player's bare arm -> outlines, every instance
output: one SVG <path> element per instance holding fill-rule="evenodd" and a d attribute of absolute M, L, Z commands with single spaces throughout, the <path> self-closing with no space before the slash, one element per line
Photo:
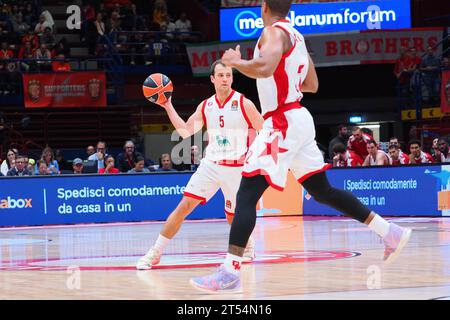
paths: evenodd
<path fill-rule="evenodd" d="M 275 27 L 266 27 L 263 32 L 259 43 L 260 45 L 260 53 L 259 57 L 249 60 L 245 60 L 241 58 L 240 47 L 238 44 L 235 49 L 228 49 L 224 54 L 221 60 L 228 66 L 235 68 L 248 77 L 255 79 L 258 78 L 266 78 L 273 75 L 282 57 L 283 53 L 289 49 L 287 43 L 285 42 L 290 41 L 284 31 Z"/>
<path fill-rule="evenodd" d="M 379 152 L 377 155 L 376 160 L 376 164 L 379 165 L 384 165 L 385 163 L 386 156 L 382 153 Z"/>
<path fill-rule="evenodd" d="M 319 83 L 317 74 L 315 68 L 314 64 L 309 54 L 308 53 L 309 64 L 308 71 L 304 81 L 303 82 L 301 87 L 301 91 L 304 92 L 316 93 L 318 91 Z"/>
<path fill-rule="evenodd" d="M 201 110 L 202 104 L 198 105 L 196 110 L 189 118 L 186 122 L 179 116 L 175 109 L 173 105 L 170 97 L 166 102 L 160 105 L 162 107 L 165 109 L 168 115 L 171 122 L 174 126 L 177 131 L 183 139 L 185 139 L 191 136 L 202 129 L 203 125 L 203 120 Z"/>
<path fill-rule="evenodd" d="M 364 161 L 363 166 L 370 166 L 370 155 L 367 155 Z"/>
<path fill-rule="evenodd" d="M 263 118 L 252 101 L 246 98 L 244 100 L 244 106 L 245 112 L 247 115 L 251 123 L 253 128 L 258 131 L 261 130 L 264 122 Z"/>

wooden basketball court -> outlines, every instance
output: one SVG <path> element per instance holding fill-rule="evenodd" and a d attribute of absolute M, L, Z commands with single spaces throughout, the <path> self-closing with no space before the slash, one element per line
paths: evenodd
<path fill-rule="evenodd" d="M 382 259 L 384 247 L 380 239 L 365 226 L 348 218 L 326 217 L 295 217 L 258 218 L 254 234 L 256 240 L 257 260 L 253 263 L 244 265 L 242 269 L 244 294 L 234 295 L 207 295 L 192 288 L 189 284 L 189 278 L 211 272 L 222 262 L 227 248 L 229 227 L 225 220 L 215 220 L 186 222 L 177 236 L 170 244 L 158 268 L 147 271 L 135 271 L 134 266 L 138 258 L 145 253 L 153 243 L 162 227 L 162 223 L 141 223 L 0 229 L 0 299 L 227 299 L 450 299 L 450 218 L 393 218 L 399 224 L 413 229 L 411 240 L 398 259 L 392 265 L 384 266 Z"/>

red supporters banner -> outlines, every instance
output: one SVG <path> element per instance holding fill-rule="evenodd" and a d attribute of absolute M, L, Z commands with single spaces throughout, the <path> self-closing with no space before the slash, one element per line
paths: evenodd
<path fill-rule="evenodd" d="M 450 70 L 446 70 L 442 72 L 441 93 L 441 111 L 444 113 L 450 113 Z"/>
<path fill-rule="evenodd" d="M 74 72 L 72 73 L 24 74 L 23 79 L 24 104 L 26 108 L 57 107 L 104 107 L 107 105 L 106 98 L 106 78 L 104 72 Z"/>

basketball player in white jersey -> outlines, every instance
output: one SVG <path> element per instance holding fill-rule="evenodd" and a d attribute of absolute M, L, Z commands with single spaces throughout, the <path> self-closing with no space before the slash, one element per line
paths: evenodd
<path fill-rule="evenodd" d="M 369 140 L 367 143 L 367 148 L 368 154 L 365 160 L 364 161 L 363 166 L 372 166 L 389 165 L 390 163 L 390 157 L 387 153 L 382 150 L 378 149 L 378 147 L 377 143 L 373 140 Z"/>
<path fill-rule="evenodd" d="M 285 185 L 289 168 L 296 178 L 316 201 L 328 205 L 365 224 L 383 238 L 385 246 L 384 261 L 391 262 L 409 239 L 411 231 L 388 222 L 363 205 L 353 194 L 331 187 L 324 171 L 328 168 L 316 143 L 314 123 L 311 115 L 307 109 L 299 104 L 304 92 L 316 92 L 318 88 L 318 80 L 313 63 L 307 51 L 303 36 L 295 30 L 286 18 L 290 10 L 291 0 L 263 0 L 261 13 L 265 27 L 259 40 L 252 60 L 242 60 L 238 46 L 225 52 L 221 60 L 228 66 L 233 67 L 249 77 L 257 79 L 257 87 L 264 121 L 263 128 L 251 146 L 246 158 L 240 187 L 237 196 L 236 214 L 230 231 L 229 248 L 224 264 L 220 266 L 217 272 L 210 275 L 191 279 L 190 283 L 197 289 L 211 293 L 224 292 L 242 292 L 240 281 L 240 270 L 245 247 L 256 221 L 256 203 L 269 185 L 282 191 Z"/>
<path fill-rule="evenodd" d="M 170 99 L 161 106 L 166 110 L 170 120 L 179 134 L 185 139 L 199 131 L 206 125 L 209 141 L 204 158 L 186 186 L 182 200 L 166 221 L 153 247 L 138 262 L 136 268 L 140 270 L 147 270 L 159 263 L 163 250 L 178 231 L 186 217 L 200 204 L 206 203 L 220 188 L 224 196 L 227 220 L 231 224 L 235 212 L 236 196 L 240 183 L 243 164 L 249 143 L 249 133 L 251 128 L 259 131 L 262 127 L 263 119 L 253 103 L 242 94 L 232 89 L 233 76 L 231 68 L 226 66 L 218 60 L 211 65 L 211 81 L 214 85 L 216 94 L 200 103 L 195 111 L 186 122 L 179 116 L 172 104 Z M 245 256 L 248 262 L 255 258 L 253 240 L 249 239 Z"/>

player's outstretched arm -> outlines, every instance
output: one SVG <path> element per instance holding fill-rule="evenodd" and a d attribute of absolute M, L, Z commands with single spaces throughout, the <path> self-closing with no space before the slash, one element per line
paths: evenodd
<path fill-rule="evenodd" d="M 202 129 L 203 125 L 203 120 L 201 112 L 201 103 L 197 108 L 195 112 L 191 115 L 187 122 L 186 122 L 179 116 L 174 107 L 171 101 L 171 97 L 165 102 L 166 103 L 159 105 L 165 109 L 168 115 L 171 122 L 174 126 L 177 131 L 183 139 L 185 139 L 196 133 L 198 131 Z"/>
<path fill-rule="evenodd" d="M 309 54 L 308 55 L 309 65 L 307 74 L 304 81 L 303 82 L 301 87 L 301 91 L 304 92 L 316 93 L 318 90 L 319 83 L 317 74 L 315 68 L 314 64 Z"/>
<path fill-rule="evenodd" d="M 258 131 L 261 130 L 264 122 L 263 118 L 252 101 L 246 98 L 244 98 L 244 106 L 245 112 L 253 128 Z"/>
<path fill-rule="evenodd" d="M 364 161 L 363 166 L 370 166 L 370 155 L 367 155 Z"/>
<path fill-rule="evenodd" d="M 235 68 L 248 77 L 256 79 L 257 78 L 266 78 L 273 75 L 282 57 L 284 50 L 284 42 L 283 42 L 285 34 L 281 29 L 273 27 L 268 27 L 264 29 L 259 42 L 260 48 L 259 57 L 249 60 L 244 60 L 241 58 L 240 47 L 238 44 L 235 49 L 228 49 L 223 55 L 221 60 L 226 65 Z"/>

